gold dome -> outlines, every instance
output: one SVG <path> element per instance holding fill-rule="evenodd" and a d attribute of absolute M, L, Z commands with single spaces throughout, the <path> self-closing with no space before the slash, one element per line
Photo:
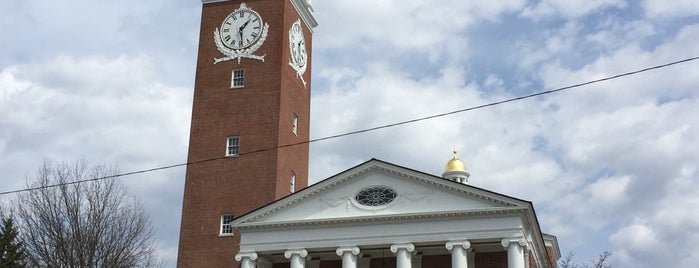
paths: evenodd
<path fill-rule="evenodd" d="M 445 167 L 445 172 L 454 171 L 462 171 L 466 172 L 466 166 L 463 161 L 460 160 L 457 156 L 457 151 L 455 150 L 454 149 L 453 154 L 454 154 L 452 159 L 448 161 L 448 162 Z"/>

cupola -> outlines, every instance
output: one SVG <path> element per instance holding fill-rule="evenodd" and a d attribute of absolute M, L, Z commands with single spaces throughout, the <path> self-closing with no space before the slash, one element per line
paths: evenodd
<path fill-rule="evenodd" d="M 446 165 L 442 177 L 450 180 L 465 184 L 468 184 L 468 179 L 471 175 L 467 172 L 465 163 L 457 157 L 457 152 L 458 151 L 454 150 L 452 159 L 449 160 Z"/>

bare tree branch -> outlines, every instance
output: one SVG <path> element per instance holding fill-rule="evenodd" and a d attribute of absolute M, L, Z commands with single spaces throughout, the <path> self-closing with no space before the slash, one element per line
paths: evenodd
<path fill-rule="evenodd" d="M 71 164 L 63 163 L 56 165 L 46 161 L 35 177 L 28 179 L 28 187 L 37 187 L 60 184 L 60 187 L 48 187 L 24 193 L 18 196 L 17 216 L 30 264 L 37 267 L 153 267 L 158 265 L 151 223 L 144 209 L 135 197 L 128 195 L 124 187 L 116 177 L 108 179 L 84 183 L 70 183 L 91 178 L 111 176 L 119 173 L 115 167 L 98 166 L 89 169 L 86 161 L 82 160 Z"/>
<path fill-rule="evenodd" d="M 612 253 L 608 251 L 605 251 L 599 255 L 597 259 L 590 261 L 591 265 L 585 264 L 578 264 L 573 261 L 575 255 L 573 252 L 569 252 L 566 256 L 561 258 L 558 262 L 558 268 L 611 268 L 611 265 L 607 263 Z"/>
<path fill-rule="evenodd" d="M 580 268 L 579 265 L 575 264 L 573 261 L 574 253 L 572 252 L 568 252 L 568 254 L 560 259 L 558 265 L 559 268 Z"/>
<path fill-rule="evenodd" d="M 608 258 L 612 255 L 611 252 L 605 251 L 599 255 L 597 260 L 593 261 L 593 267 L 596 268 L 611 268 L 611 265 L 607 264 L 607 262 Z"/>

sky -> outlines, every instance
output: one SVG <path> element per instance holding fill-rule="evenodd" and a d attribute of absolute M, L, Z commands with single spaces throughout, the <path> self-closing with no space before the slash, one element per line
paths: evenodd
<path fill-rule="evenodd" d="M 533 202 L 543 231 L 557 236 L 562 253 L 574 252 L 576 261 L 584 264 L 603 251 L 610 251 L 613 267 L 695 267 L 699 260 L 699 174 L 699 60 L 617 79 L 500 105 L 310 144 L 310 182 L 317 182 L 372 158 L 376 158 L 439 176 L 455 148 L 469 169 L 472 185 Z M 692 0 L 593 0 L 427 1 L 405 0 L 316 0 L 312 2 L 319 25 L 313 32 L 311 139 L 458 110 L 699 56 L 699 2 Z M 186 159 L 201 10 L 200 0 L 107 1 L 103 0 L 0 0 L 0 191 L 20 190 L 45 160 L 72 161 L 84 158 L 94 164 L 115 164 L 125 172 L 183 163 Z M 122 177 L 124 183 L 144 204 L 155 227 L 159 253 L 169 267 L 175 267 L 185 167 Z M 0 202 L 10 203 L 14 195 L 2 195 Z"/>

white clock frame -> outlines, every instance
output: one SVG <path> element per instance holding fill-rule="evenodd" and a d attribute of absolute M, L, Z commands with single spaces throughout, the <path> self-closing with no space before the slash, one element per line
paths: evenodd
<path fill-rule="evenodd" d="M 237 59 L 239 65 L 242 58 L 247 58 L 259 60 L 263 62 L 266 55 L 253 55 L 262 45 L 266 39 L 269 30 L 269 26 L 266 22 L 262 21 L 262 17 L 255 11 L 247 7 L 246 3 L 242 2 L 239 7 L 230 14 L 234 14 L 243 10 L 252 12 L 259 17 L 263 25 L 260 37 L 251 46 L 240 49 L 233 49 L 226 46 L 223 42 L 221 34 L 218 27 L 214 30 L 214 41 L 217 48 L 225 57 L 219 58 L 214 58 L 214 64 L 221 62 Z"/>
<path fill-rule="evenodd" d="M 296 57 L 292 56 L 294 55 L 293 49 L 301 45 L 299 42 L 303 41 L 303 50 L 307 52 L 306 48 L 305 39 L 303 35 L 303 27 L 299 18 L 291 26 L 289 30 L 289 36 L 288 34 L 290 53 L 290 57 L 289 64 L 296 73 L 298 78 L 302 81 L 305 89 L 306 87 L 306 82 L 303 76 L 307 68 L 308 62 L 308 57 L 306 52 L 302 55 L 303 59 L 303 62 L 299 62 Z M 302 30 L 300 32 L 294 31 L 295 26 Z"/>

